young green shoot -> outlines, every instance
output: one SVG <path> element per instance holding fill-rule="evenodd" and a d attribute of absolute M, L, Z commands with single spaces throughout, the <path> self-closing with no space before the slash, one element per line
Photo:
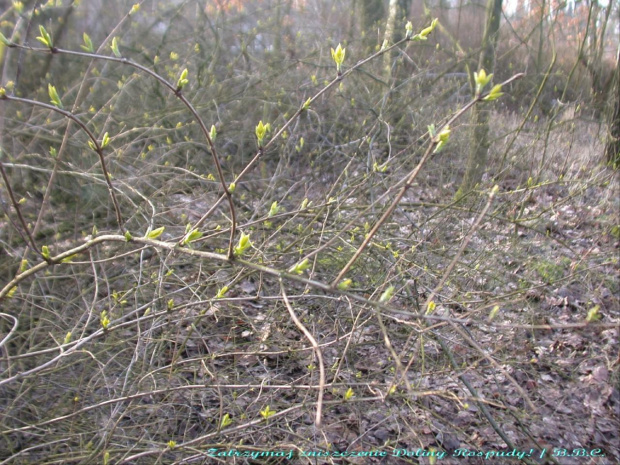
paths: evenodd
<path fill-rule="evenodd" d="M 483 90 L 486 86 L 491 80 L 493 76 L 493 74 L 486 75 L 486 70 L 482 69 L 478 72 L 474 72 L 474 79 L 476 86 L 476 96 L 480 96 Z M 501 90 L 501 85 L 500 88 Z"/>
<path fill-rule="evenodd" d="M 382 294 L 379 300 L 380 303 L 388 303 L 391 299 L 393 296 L 395 290 L 395 286 L 389 286 Z"/>
<path fill-rule="evenodd" d="M 411 21 L 408 21 L 405 26 L 406 33 L 406 37 L 407 39 L 411 39 L 413 34 L 413 25 Z"/>
<path fill-rule="evenodd" d="M 45 260 L 49 260 L 51 257 L 49 249 L 47 245 L 43 245 L 42 247 L 41 254 Z"/>
<path fill-rule="evenodd" d="M 305 258 L 303 261 L 296 264 L 292 267 L 289 270 L 290 273 L 299 275 L 303 274 L 304 271 L 309 268 L 310 264 L 309 259 Z"/>
<path fill-rule="evenodd" d="M 346 49 L 342 48 L 341 44 L 338 44 L 337 48 L 335 50 L 331 47 L 331 55 L 337 67 L 338 77 L 342 74 L 341 68 L 345 58 L 346 53 Z"/>
<path fill-rule="evenodd" d="M 114 37 L 112 40 L 110 47 L 112 51 L 117 58 L 121 58 L 122 56 L 119 49 L 119 42 L 117 37 Z"/>
<path fill-rule="evenodd" d="M 187 78 L 188 74 L 188 70 L 186 67 L 181 73 L 177 81 L 177 92 L 181 91 L 189 82 Z"/>
<path fill-rule="evenodd" d="M 219 299 L 223 298 L 226 294 L 228 292 L 229 288 L 228 286 L 223 286 L 222 288 L 218 289 L 218 291 L 215 298 L 218 299 Z"/>
<path fill-rule="evenodd" d="M 274 201 L 271 206 L 269 211 L 268 216 L 270 218 L 276 215 L 280 211 L 281 207 L 279 206 L 277 201 Z"/>
<path fill-rule="evenodd" d="M 94 53 L 94 47 L 91 39 L 88 34 L 84 31 L 83 36 L 84 44 L 80 46 L 83 50 L 90 53 Z"/>
<path fill-rule="evenodd" d="M 165 229 L 166 228 L 162 226 L 162 227 L 156 229 L 148 232 L 146 235 L 146 238 L 149 239 L 154 239 L 152 240 L 159 238 L 164 231 Z"/>
<path fill-rule="evenodd" d="M 202 232 L 196 229 L 191 229 L 191 230 L 187 232 L 181 243 L 181 245 L 186 245 L 191 243 L 199 239 L 203 236 Z"/>
<path fill-rule="evenodd" d="M 275 411 L 270 409 L 269 405 L 268 404 L 265 408 L 260 411 L 260 415 L 266 420 L 267 420 L 277 412 Z"/>
<path fill-rule="evenodd" d="M 234 255 L 238 257 L 242 256 L 245 252 L 246 250 L 252 246 L 252 244 L 250 240 L 250 235 L 243 232 L 242 232 L 237 246 L 234 249 Z"/>
<path fill-rule="evenodd" d="M 46 30 L 44 26 L 40 25 L 39 24 L 39 29 L 40 35 L 35 38 L 51 49 L 53 48 L 53 43 L 51 37 L 47 31 Z"/>
<path fill-rule="evenodd" d="M 255 129 L 255 135 L 256 135 L 259 147 L 262 147 L 264 139 L 267 133 L 270 132 L 271 128 L 269 123 L 265 124 L 264 125 L 261 119 Z"/>
<path fill-rule="evenodd" d="M 491 311 L 487 319 L 488 322 L 490 322 L 496 317 L 499 312 L 500 308 L 498 305 L 495 305 Z"/>
<path fill-rule="evenodd" d="M 6 46 L 11 46 L 11 41 L 5 36 L 0 32 L 0 43 L 1 43 Z"/>
<path fill-rule="evenodd" d="M 420 40 L 427 40 L 427 36 L 434 30 L 438 22 L 438 18 L 434 18 L 436 19 L 433 19 L 430 26 L 422 30 L 419 34 Z"/>
<path fill-rule="evenodd" d="M 222 418 L 220 425 L 220 428 L 225 428 L 230 425 L 231 425 L 233 421 L 228 413 L 226 413 Z"/>
<path fill-rule="evenodd" d="M 103 329 L 106 330 L 107 330 L 110 323 L 110 318 L 109 320 L 108 312 L 105 310 L 103 310 L 100 315 L 100 323 Z"/>
<path fill-rule="evenodd" d="M 348 278 L 343 280 L 337 285 L 337 288 L 340 290 L 348 290 L 350 287 L 352 283 L 352 280 Z"/>
<path fill-rule="evenodd" d="M 50 99 L 51 103 L 55 106 L 63 110 L 63 106 L 59 96 L 55 87 L 54 85 L 48 84 L 48 92 Z"/>
<path fill-rule="evenodd" d="M 447 125 L 440 133 L 433 137 L 433 141 L 437 144 L 435 148 L 433 153 L 439 153 L 444 148 L 448 141 L 450 136 L 451 130 Z"/>
<path fill-rule="evenodd" d="M 500 84 L 496 84 L 491 90 L 487 96 L 482 99 L 485 101 L 493 101 L 504 95 L 504 93 L 500 91 L 502 90 L 502 85 Z"/>
<path fill-rule="evenodd" d="M 104 133 L 101 144 L 101 149 L 106 148 L 109 144 L 110 140 L 108 132 Z"/>

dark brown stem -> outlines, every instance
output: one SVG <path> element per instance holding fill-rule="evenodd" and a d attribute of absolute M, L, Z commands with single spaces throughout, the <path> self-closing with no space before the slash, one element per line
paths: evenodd
<path fill-rule="evenodd" d="M 32 249 L 36 251 L 41 257 L 47 260 L 47 258 L 43 256 L 41 252 L 38 248 L 32 235 L 22 214 L 20 209 L 19 204 L 15 197 L 3 164 L 0 159 L 0 173 L 4 181 L 11 203 L 16 212 L 17 216 L 26 236 L 25 240 L 28 242 Z"/>

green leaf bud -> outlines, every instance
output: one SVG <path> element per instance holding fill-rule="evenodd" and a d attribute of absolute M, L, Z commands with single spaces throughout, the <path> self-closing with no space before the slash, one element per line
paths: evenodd
<path fill-rule="evenodd" d="M 199 239 L 203 236 L 203 233 L 199 231 L 196 229 L 191 229 L 185 236 L 182 242 L 183 245 L 188 244 L 195 241 Z"/>
<path fill-rule="evenodd" d="M 107 147 L 110 141 L 109 135 L 107 131 L 103 136 L 101 146 L 101 148 L 103 148 Z"/>
<path fill-rule="evenodd" d="M 83 50 L 87 52 L 92 53 L 94 52 L 94 47 L 91 39 L 88 34 L 84 31 L 83 36 L 84 44 L 80 46 Z"/>
<path fill-rule="evenodd" d="M 52 40 L 49 34 L 46 30 L 44 26 L 40 25 L 39 26 L 40 36 L 36 37 L 37 41 L 38 40 L 45 45 L 50 48 L 54 47 L 53 46 Z"/>
<path fill-rule="evenodd" d="M 50 99 L 51 103 L 57 107 L 62 109 L 64 107 L 63 106 L 56 89 L 54 85 L 48 84 L 48 92 Z"/>
<path fill-rule="evenodd" d="M 305 270 L 309 268 L 310 264 L 309 259 L 305 258 L 303 261 L 296 264 L 288 270 L 291 272 L 291 273 L 301 275 Z"/>
<path fill-rule="evenodd" d="M 264 138 L 271 128 L 269 123 L 265 124 L 264 125 L 261 119 L 255 129 L 255 133 L 258 141 L 259 146 L 262 146 Z"/>
<path fill-rule="evenodd" d="M 179 78 L 177 82 L 177 90 L 181 90 L 189 82 L 187 78 L 188 74 L 188 70 L 186 67 L 181 73 Z"/>
<path fill-rule="evenodd" d="M 405 28 L 406 30 L 406 38 L 409 39 L 412 37 L 413 31 L 413 26 L 411 21 L 408 21 L 406 24 Z"/>
<path fill-rule="evenodd" d="M 504 94 L 505 93 L 501 92 L 502 86 L 501 84 L 496 84 L 491 90 L 487 96 L 482 99 L 485 101 L 493 101 L 504 95 Z"/>
<path fill-rule="evenodd" d="M 110 318 L 109 320 L 108 312 L 105 310 L 101 312 L 100 319 L 100 323 L 103 329 L 106 331 L 110 323 Z"/>
<path fill-rule="evenodd" d="M 220 299 L 224 297 L 227 292 L 228 292 L 229 288 L 228 286 L 223 286 L 223 287 L 219 289 L 217 293 L 215 298 L 218 299 Z"/>
<path fill-rule="evenodd" d="M 395 286 L 389 286 L 382 294 L 379 300 L 380 303 L 387 303 L 393 296 L 395 290 Z"/>
<path fill-rule="evenodd" d="M 250 235 L 246 234 L 242 232 L 237 246 L 234 248 L 234 252 L 235 256 L 241 256 L 248 248 L 252 246 L 252 244 L 250 240 Z"/>
<path fill-rule="evenodd" d="M 41 254 L 46 260 L 50 259 L 51 257 L 49 249 L 47 245 L 43 245 L 42 247 Z"/>
<path fill-rule="evenodd" d="M 337 47 L 334 51 L 333 47 L 331 50 L 331 54 L 333 59 L 337 66 L 337 70 L 339 74 L 341 71 L 341 67 L 344 61 L 346 53 L 346 49 L 342 48 L 340 44 L 339 43 Z"/>
<path fill-rule="evenodd" d="M 165 229 L 165 227 L 161 226 L 163 227 L 158 228 L 147 233 L 146 237 L 149 239 L 156 239 L 161 236 Z"/>
<path fill-rule="evenodd" d="M 345 290 L 349 289 L 352 283 L 352 280 L 348 278 L 343 280 L 337 285 L 337 288 L 340 290 Z"/>
<path fill-rule="evenodd" d="M 430 26 L 422 30 L 419 34 L 419 35 L 422 40 L 426 40 L 427 36 L 434 30 L 438 22 L 438 18 L 434 18 L 436 19 L 433 19 Z"/>
<path fill-rule="evenodd" d="M 223 428 L 224 428 L 232 424 L 232 419 L 231 419 L 229 414 L 227 412 L 222 418 L 220 427 Z"/>
<path fill-rule="evenodd" d="M 268 215 L 268 217 L 272 217 L 276 215 L 280 210 L 280 208 L 277 201 L 274 201 L 271 206 Z"/>
<path fill-rule="evenodd" d="M 486 70 L 482 69 L 478 72 L 474 72 L 474 80 L 476 84 L 476 95 L 480 95 L 485 86 L 492 80 L 493 74 L 486 75 Z"/>
<path fill-rule="evenodd" d="M 110 47 L 112 51 L 117 58 L 121 58 L 121 54 L 119 48 L 118 38 L 116 37 L 115 36 L 112 40 Z"/>

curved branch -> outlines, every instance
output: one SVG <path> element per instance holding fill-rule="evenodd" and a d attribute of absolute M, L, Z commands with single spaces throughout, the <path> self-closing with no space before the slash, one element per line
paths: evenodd
<path fill-rule="evenodd" d="M 0 100 L 15 101 L 47 109 L 58 113 L 68 118 L 76 123 L 88 135 L 99 158 L 100 163 L 113 204 L 119 229 L 124 233 L 123 222 L 119 204 L 116 198 L 110 176 L 108 171 L 103 153 L 103 148 L 94 135 L 80 119 L 72 113 L 56 106 L 33 100 L 7 95 L 3 95 Z"/>

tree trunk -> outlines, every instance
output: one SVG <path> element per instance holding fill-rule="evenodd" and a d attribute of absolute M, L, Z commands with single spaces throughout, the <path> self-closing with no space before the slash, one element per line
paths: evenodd
<path fill-rule="evenodd" d="M 608 131 L 605 152 L 606 161 L 615 168 L 620 168 L 620 45 L 619 45 L 617 54 L 615 74 L 613 79 L 613 83 L 609 95 L 614 103 L 612 109 L 609 113 L 608 122 Z"/>
<path fill-rule="evenodd" d="M 487 161 L 489 142 L 488 135 L 489 129 L 488 125 L 489 111 L 484 104 L 477 104 L 472 110 L 471 116 L 472 132 L 466 172 L 457 196 L 464 194 L 474 188 L 481 180 Z M 502 0 L 489 0 L 486 9 L 486 25 L 482 43 L 482 51 L 480 57 L 478 70 L 483 69 L 488 73 L 492 73 L 494 68 L 495 55 L 502 9 Z"/>
<path fill-rule="evenodd" d="M 542 67 L 544 44 L 544 27 L 547 7 L 545 1 L 546 0 L 542 0 L 540 15 L 539 24 L 539 42 L 538 51 L 536 59 L 536 72 L 541 74 Z"/>
<path fill-rule="evenodd" d="M 386 27 L 384 35 L 384 40 L 390 45 L 397 42 L 403 38 L 408 15 L 411 3 L 411 0 L 389 0 L 388 11 L 386 22 Z M 385 70 L 386 80 L 389 81 L 392 76 L 392 67 L 394 59 L 398 57 L 398 52 L 394 51 L 391 53 L 386 53 L 383 58 L 383 63 Z"/>
<path fill-rule="evenodd" d="M 384 35 L 384 41 L 392 42 L 397 19 L 399 15 L 399 0 L 389 0 L 388 9 L 388 13 L 386 23 L 386 27 Z"/>
<path fill-rule="evenodd" d="M 377 29 L 379 25 L 383 20 L 384 16 L 384 11 L 383 0 L 362 0 L 361 4 L 362 10 L 362 36 L 364 40 L 364 44 L 368 52 L 374 51 L 376 46 L 379 42 Z"/>
<path fill-rule="evenodd" d="M 608 106 L 608 98 L 614 90 L 612 89 L 614 72 L 613 67 L 607 67 L 603 59 L 606 44 L 605 35 L 609 21 L 613 5 L 609 4 L 605 9 L 605 13 L 601 22 L 600 12 L 598 3 L 592 2 L 588 18 L 590 23 L 587 29 L 587 51 L 580 56 L 580 60 L 590 75 L 592 82 L 591 86 L 592 90 L 592 105 L 595 111 L 596 117 L 605 116 L 605 111 Z"/>

